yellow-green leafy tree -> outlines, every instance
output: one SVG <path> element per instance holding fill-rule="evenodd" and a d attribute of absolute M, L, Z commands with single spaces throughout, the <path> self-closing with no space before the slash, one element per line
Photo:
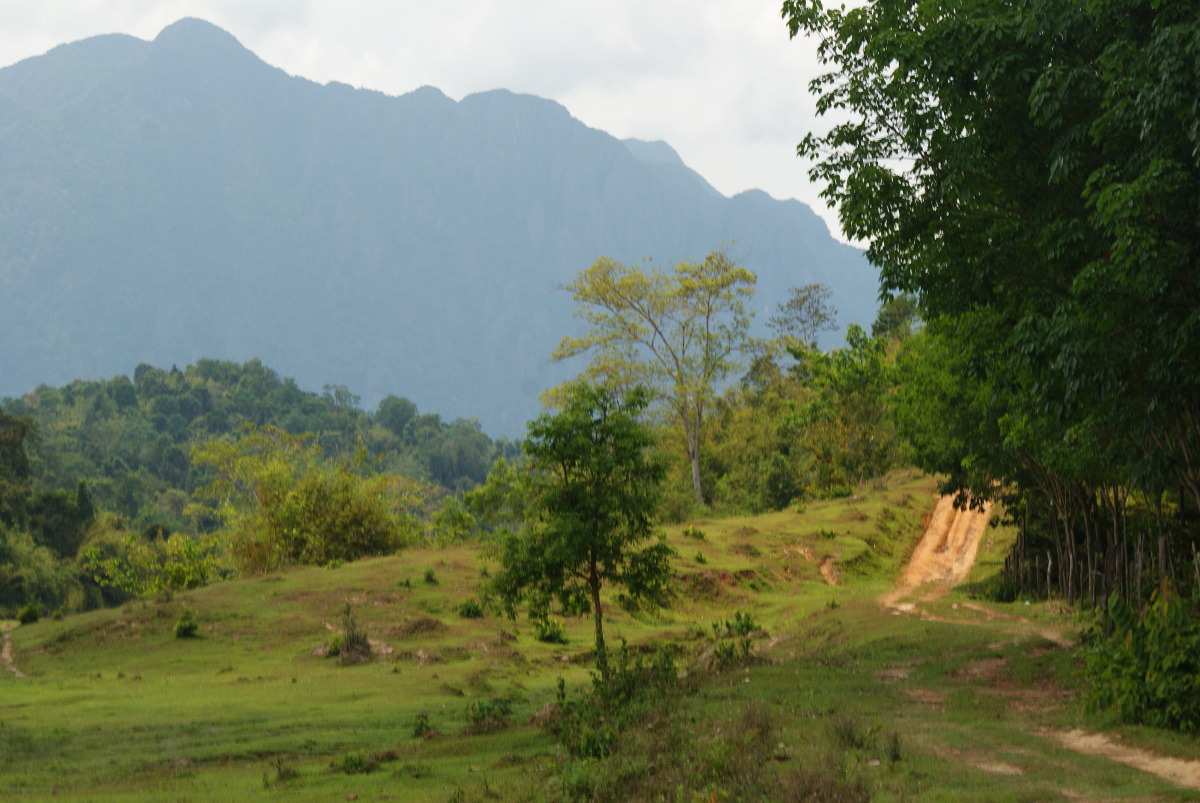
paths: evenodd
<path fill-rule="evenodd" d="M 751 315 L 745 305 L 754 292 L 756 276 L 719 248 L 698 263 L 681 261 L 669 273 L 649 265 L 627 265 L 607 257 L 598 260 L 566 286 L 579 306 L 576 313 L 586 324 L 585 334 L 565 337 L 552 356 L 557 361 L 589 353 L 593 359 L 581 378 L 621 390 L 643 385 L 651 389 L 656 400 L 682 425 L 695 501 L 705 504 L 700 471 L 700 456 L 704 426 L 722 382 L 742 367 L 742 359 L 753 343 L 749 333 Z"/>
<path fill-rule="evenodd" d="M 362 471 L 362 467 L 324 461 L 310 435 L 293 435 L 271 426 L 251 428 L 237 441 L 212 441 L 193 449 L 193 463 L 213 469 L 215 478 L 196 493 L 200 503 L 190 509 L 195 516 L 213 515 L 224 524 L 232 554 L 242 572 L 257 574 L 290 564 L 318 564 L 392 552 L 419 537 L 425 526 L 420 517 L 432 497 L 431 489 L 420 483 L 396 476 Z"/>

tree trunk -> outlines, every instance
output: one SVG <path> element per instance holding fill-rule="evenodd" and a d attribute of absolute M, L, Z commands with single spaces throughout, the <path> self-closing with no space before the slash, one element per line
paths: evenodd
<path fill-rule="evenodd" d="M 700 478 L 699 455 L 699 427 L 685 417 L 685 433 L 687 444 L 687 451 L 690 463 L 694 495 L 697 503 L 703 507 L 704 501 Z"/>
<path fill-rule="evenodd" d="M 588 583 L 591 591 L 595 634 L 596 666 L 601 676 L 602 681 L 607 682 L 609 678 L 609 673 L 606 648 L 604 639 L 602 622 L 603 618 L 600 596 L 600 581 L 596 561 L 594 557 L 590 560 Z"/>

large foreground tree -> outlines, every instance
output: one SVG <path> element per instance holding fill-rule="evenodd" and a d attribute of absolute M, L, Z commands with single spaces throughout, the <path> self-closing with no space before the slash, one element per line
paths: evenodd
<path fill-rule="evenodd" d="M 652 266 L 628 265 L 603 257 L 566 286 L 580 307 L 576 313 L 586 321 L 588 331 L 580 337 L 566 336 L 552 356 L 555 361 L 589 353 L 594 357 L 582 377 L 617 389 L 646 385 L 683 426 L 686 452 L 690 463 L 694 497 L 699 505 L 705 503 L 700 474 L 700 453 L 704 423 L 713 404 L 718 386 L 741 367 L 740 358 L 752 344 L 748 334 L 750 315 L 744 304 L 754 291 L 756 276 L 720 250 L 715 250 L 702 263 L 679 262 L 670 274 Z"/>
<path fill-rule="evenodd" d="M 654 532 L 653 515 L 665 470 L 650 454 L 653 436 L 639 420 L 649 400 L 646 390 L 636 388 L 622 395 L 609 389 L 579 384 L 567 388 L 564 406 L 557 414 L 544 414 L 530 423 L 525 446 L 534 475 L 530 521 L 522 532 L 508 535 L 500 552 L 501 568 L 491 585 L 511 616 L 520 602 L 529 601 L 532 616 L 545 615 L 550 601 L 557 600 L 567 612 L 591 612 L 594 620 L 597 667 L 603 679 L 608 680 L 608 664 L 603 629 L 602 587 L 617 585 L 633 600 L 660 601 L 669 575 L 670 545 Z"/>
<path fill-rule="evenodd" d="M 825 136 L 811 134 L 799 145 L 851 237 L 866 240 L 886 291 L 916 293 L 923 317 L 962 354 L 959 380 L 1004 383 L 1021 378 L 1008 415 L 1034 437 L 1041 464 L 1063 463 L 1053 453 L 1119 445 L 1116 477 L 1111 461 L 1071 458 L 1071 472 L 1094 462 L 1107 475 L 1083 477 L 1092 485 L 1118 484 L 1153 494 L 1176 488 L 1200 506 L 1200 103 L 1200 6 L 1190 0 L 876 0 L 860 7 L 827 9 L 817 0 L 786 0 L 782 12 L 793 33 L 818 38 L 820 57 L 832 70 L 812 83 L 821 113 L 837 111 L 838 121 Z"/>

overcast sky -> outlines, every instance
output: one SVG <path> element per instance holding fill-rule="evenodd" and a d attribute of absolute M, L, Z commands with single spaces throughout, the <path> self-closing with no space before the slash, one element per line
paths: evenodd
<path fill-rule="evenodd" d="M 686 162 L 726 195 L 757 187 L 778 198 L 796 198 L 812 206 L 842 240 L 835 214 L 824 206 L 795 153 L 795 145 L 814 122 L 807 82 L 817 71 L 814 42 L 790 39 L 779 13 L 781 0 L 465 0 L 451 3 L 437 0 L 0 0 L 0 67 L 42 53 L 56 45 L 104 33 L 126 33 L 148 40 L 180 17 L 198 17 L 223 27 L 269 64 L 321 83 L 335 80 L 396 95 L 430 84 L 456 100 L 478 91 L 502 88 L 557 100 L 582 122 L 621 138 L 666 140 Z"/>

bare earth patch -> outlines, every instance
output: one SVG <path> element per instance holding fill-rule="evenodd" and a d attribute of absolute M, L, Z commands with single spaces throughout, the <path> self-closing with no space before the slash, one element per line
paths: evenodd
<path fill-rule="evenodd" d="M 6 624 L 3 635 L 3 645 L 0 649 L 0 664 L 18 678 L 23 678 L 27 676 L 16 667 L 13 657 L 10 631 L 12 626 Z"/>
<path fill-rule="evenodd" d="M 1200 790 L 1200 762 L 1160 756 L 1148 751 L 1122 745 L 1105 735 L 1076 730 L 1063 733 L 1049 733 L 1043 734 L 1069 749 L 1086 754 L 1100 756 L 1157 776 L 1175 785 L 1186 788 Z"/>
<path fill-rule="evenodd" d="M 985 505 L 982 510 L 955 509 L 953 496 L 948 495 L 940 498 L 928 520 L 926 530 L 899 579 L 897 588 L 880 599 L 886 608 L 898 609 L 898 601 L 920 586 L 937 584 L 927 599 L 937 598 L 966 578 L 975 563 L 981 539 L 991 517 L 992 505 Z"/>

